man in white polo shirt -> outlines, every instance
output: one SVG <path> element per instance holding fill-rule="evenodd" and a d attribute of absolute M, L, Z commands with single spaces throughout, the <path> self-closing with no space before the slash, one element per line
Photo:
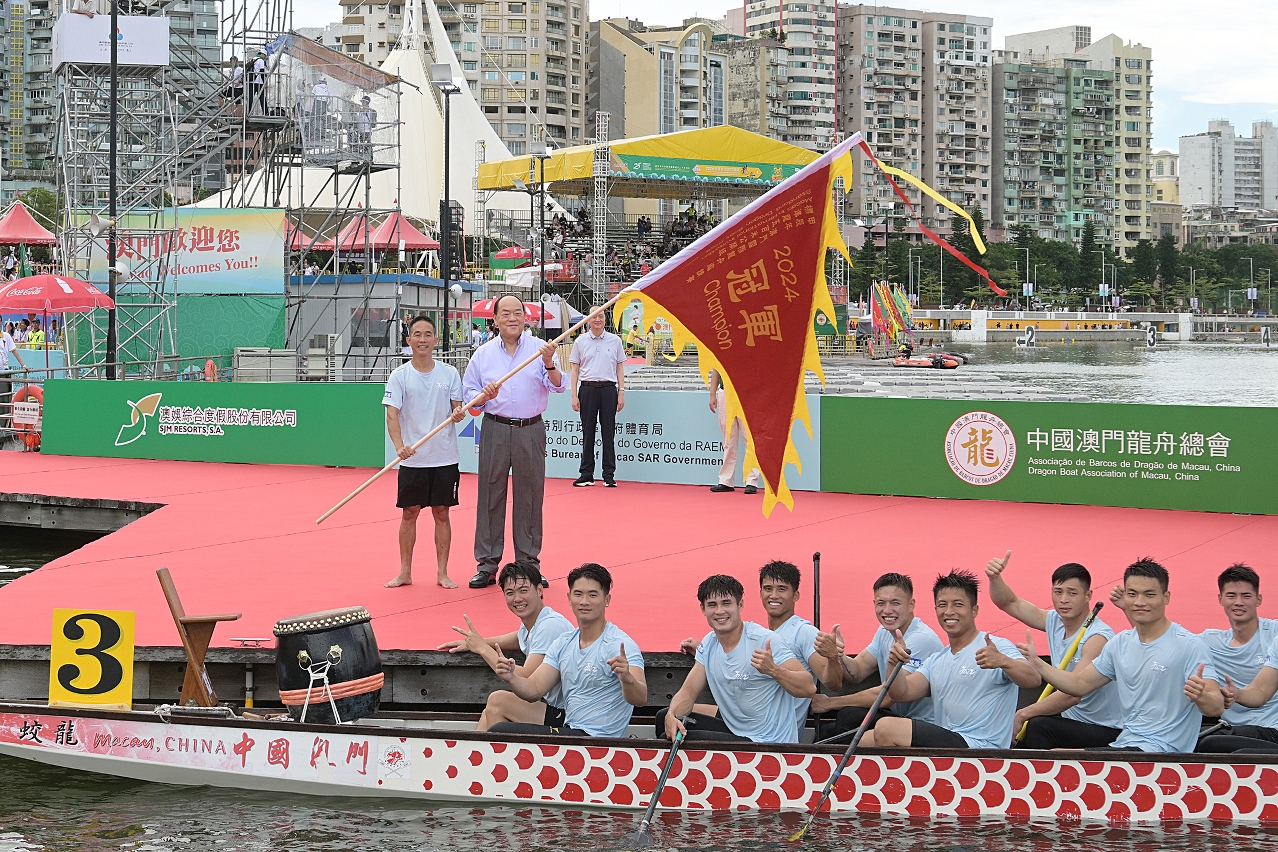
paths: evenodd
<path fill-rule="evenodd" d="M 459 460 L 455 426 L 449 425 L 415 451 L 412 445 L 447 418 L 458 424 L 464 417 L 462 381 L 456 368 L 433 359 L 433 349 L 439 343 L 434 321 L 426 316 L 417 316 L 410 321 L 407 339 L 412 351 L 412 360 L 395 369 L 388 379 L 383 401 L 387 417 L 387 431 L 400 459 L 397 507 L 403 511 L 399 533 L 401 564 L 399 573 L 384 585 L 394 587 L 411 584 L 412 557 L 416 539 L 416 523 L 422 507 L 430 506 L 435 523 L 435 539 L 437 562 L 437 583 L 444 588 L 456 588 L 447 571 L 451 540 L 450 507 L 458 504 Z"/>
<path fill-rule="evenodd" d="M 615 416 L 624 406 L 624 365 L 626 354 L 620 337 L 605 330 L 605 312 L 599 311 L 590 317 L 587 331 L 576 338 L 570 355 L 572 400 L 573 410 L 580 412 L 583 438 L 579 475 L 574 486 L 590 486 L 594 484 L 595 458 L 594 453 L 596 424 L 600 426 L 602 449 L 602 474 L 605 487 L 616 487 L 615 476 L 616 465 L 614 444 Z"/>

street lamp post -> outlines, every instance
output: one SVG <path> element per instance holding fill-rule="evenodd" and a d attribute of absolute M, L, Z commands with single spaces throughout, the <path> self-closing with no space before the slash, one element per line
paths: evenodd
<path fill-rule="evenodd" d="M 545 226 L 545 181 L 544 170 L 545 160 L 551 156 L 547 143 L 543 140 L 535 140 L 530 143 L 530 150 L 533 158 L 537 160 L 539 203 L 539 241 L 540 245 L 539 282 L 539 296 L 538 301 L 542 306 L 540 323 L 541 337 L 545 338 L 545 311 L 544 298 L 546 290 Z"/>
<path fill-rule="evenodd" d="M 118 338 L 117 323 L 117 311 L 114 305 L 117 296 L 117 233 L 116 229 L 117 207 L 117 173 L 118 133 L 117 129 L 118 81 L 118 10 L 119 0 L 111 0 L 110 17 L 110 49 L 109 53 L 110 71 L 109 101 L 108 210 L 109 229 L 107 246 L 108 295 L 114 304 L 108 312 L 105 348 L 105 357 L 108 379 L 114 379 L 118 376 L 116 367 Z"/>
<path fill-rule="evenodd" d="M 449 352 L 452 330 L 450 314 L 450 297 L 452 257 L 452 215 L 450 203 L 450 97 L 462 91 L 454 81 L 450 63 L 435 63 L 430 66 L 430 83 L 438 88 L 444 99 L 444 141 L 443 190 L 440 210 L 441 260 L 444 301 L 444 314 L 443 321 L 444 331 L 443 348 L 446 356 Z"/>
<path fill-rule="evenodd" d="M 884 243 L 883 266 L 883 280 L 886 285 L 888 281 L 889 276 L 888 267 L 889 229 L 891 218 L 891 213 L 894 207 L 887 205 L 880 205 L 879 209 L 884 215 Z"/>
<path fill-rule="evenodd" d="M 1268 268 L 1261 268 L 1261 271 L 1266 273 L 1267 305 L 1267 313 L 1272 315 L 1272 271 Z"/>
<path fill-rule="evenodd" d="M 1103 292 L 1106 288 L 1105 286 L 1106 282 L 1106 269 L 1107 265 L 1105 259 L 1105 254 L 1103 250 L 1095 250 L 1091 253 L 1101 254 L 1102 258 L 1102 266 L 1101 289 Z M 1104 293 L 1099 294 L 1103 297 Z"/>
<path fill-rule="evenodd" d="M 1247 257 L 1249 258 L 1241 258 L 1249 261 L 1249 276 L 1248 301 L 1255 301 L 1251 298 L 1255 285 L 1254 274 L 1255 270 L 1253 258 Z M 1254 303 L 1252 307 L 1254 308 Z"/>

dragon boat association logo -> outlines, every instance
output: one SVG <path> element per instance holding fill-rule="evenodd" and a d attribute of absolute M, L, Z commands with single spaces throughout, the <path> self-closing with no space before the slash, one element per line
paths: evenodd
<path fill-rule="evenodd" d="M 1012 469 L 1016 455 L 1016 441 L 1011 428 L 998 416 L 982 411 L 974 411 L 959 417 L 947 431 L 944 446 L 946 460 L 954 474 L 967 483 L 978 486 L 991 485 L 1003 479 Z"/>

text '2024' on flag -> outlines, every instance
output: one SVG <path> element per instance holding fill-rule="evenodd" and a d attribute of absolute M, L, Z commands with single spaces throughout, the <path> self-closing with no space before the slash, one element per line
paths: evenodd
<path fill-rule="evenodd" d="M 745 466 L 759 468 L 765 482 L 764 514 L 769 514 L 778 501 L 793 509 L 793 499 L 784 477 L 785 464 L 802 465 L 791 438 L 792 423 L 799 418 L 812 433 L 803 385 L 806 370 L 824 379 L 813 328 L 816 311 L 822 311 L 832 323 L 835 315 L 824 275 L 828 248 L 847 254 L 832 204 L 835 178 L 843 177 L 845 187 L 852 187 L 853 165 L 849 152 L 862 138 L 855 134 L 670 259 L 624 293 L 614 309 L 618 318 L 633 298 L 643 303 L 646 328 L 660 315 L 672 326 L 674 352 L 695 343 L 703 376 L 717 369 L 725 387 L 727 423 L 739 416 L 745 425 L 747 448 Z"/>

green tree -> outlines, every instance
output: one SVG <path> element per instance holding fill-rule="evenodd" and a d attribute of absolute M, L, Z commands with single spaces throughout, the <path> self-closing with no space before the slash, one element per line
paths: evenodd
<path fill-rule="evenodd" d="M 1158 270 L 1158 279 L 1165 296 L 1170 296 L 1177 287 L 1177 283 L 1180 273 L 1180 254 L 1177 247 L 1175 237 L 1169 233 L 1163 235 L 1158 241 L 1155 248 L 1155 252 Z M 1183 296 L 1178 292 L 1177 296 Z"/>
<path fill-rule="evenodd" d="M 1156 284 L 1158 271 L 1157 259 L 1154 244 L 1146 239 L 1142 239 L 1128 252 L 1131 263 L 1131 284 L 1129 288 L 1129 299 L 1140 304 L 1148 304 L 1157 292 Z"/>
<path fill-rule="evenodd" d="M 37 223 L 56 233 L 59 227 L 57 198 L 53 192 L 40 187 L 36 187 L 22 193 L 19 198 Z M 51 251 L 49 246 L 33 246 L 29 248 L 31 261 L 46 263 L 51 260 Z"/>
<path fill-rule="evenodd" d="M 1079 246 L 1079 279 L 1076 283 L 1078 289 L 1083 293 L 1095 294 L 1099 292 L 1099 285 L 1101 281 L 1101 270 L 1095 254 L 1098 250 L 1095 235 L 1095 227 L 1093 222 L 1087 221 L 1084 225 Z"/>

